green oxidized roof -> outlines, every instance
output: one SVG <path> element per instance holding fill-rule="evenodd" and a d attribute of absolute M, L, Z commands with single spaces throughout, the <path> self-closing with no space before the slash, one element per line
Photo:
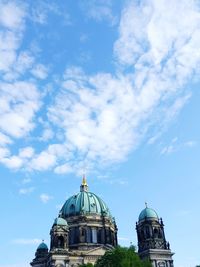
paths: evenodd
<path fill-rule="evenodd" d="M 43 242 L 38 246 L 37 250 L 42 249 L 47 249 L 48 251 L 48 249 L 47 245 Z"/>
<path fill-rule="evenodd" d="M 139 221 L 141 221 L 145 219 L 145 218 L 148 219 L 154 219 L 158 220 L 159 219 L 157 214 L 156 211 L 150 208 L 146 207 L 146 208 L 142 210 L 139 216 Z"/>
<path fill-rule="evenodd" d="M 68 225 L 66 220 L 60 217 L 59 217 L 55 219 L 54 224 L 55 225 L 67 226 Z"/>
<path fill-rule="evenodd" d="M 103 215 L 112 218 L 112 216 L 107 206 L 103 200 L 92 192 L 88 192 L 88 188 L 87 183 L 85 177 L 84 177 L 81 185 L 81 189 L 80 192 L 70 197 L 65 203 L 62 208 L 60 212 L 60 216 L 65 217 L 73 216 L 83 214 L 94 214 Z"/>

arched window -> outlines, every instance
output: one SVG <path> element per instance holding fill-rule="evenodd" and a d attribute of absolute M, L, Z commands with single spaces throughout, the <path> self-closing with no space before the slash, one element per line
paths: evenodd
<path fill-rule="evenodd" d="M 75 244 L 79 243 L 80 238 L 79 234 L 80 236 L 79 228 L 77 227 L 75 227 L 75 233 L 74 242 Z"/>
<path fill-rule="evenodd" d="M 57 243 L 58 247 L 59 248 L 64 248 L 64 237 L 62 236 L 58 236 L 58 245 Z"/>
<path fill-rule="evenodd" d="M 154 228 L 154 237 L 157 238 L 158 236 L 158 229 L 156 228 Z"/>
<path fill-rule="evenodd" d="M 146 234 L 146 238 L 150 238 L 150 235 L 149 226 L 146 226 L 145 229 Z"/>
<path fill-rule="evenodd" d="M 97 242 L 101 244 L 102 242 L 102 230 L 100 227 L 97 231 Z"/>

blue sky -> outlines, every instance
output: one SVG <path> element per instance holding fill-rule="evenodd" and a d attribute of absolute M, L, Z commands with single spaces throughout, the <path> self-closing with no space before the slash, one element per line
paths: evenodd
<path fill-rule="evenodd" d="M 175 253 L 174 259 L 176 267 L 193 267 L 200 263 L 198 233 L 200 217 L 199 209 L 200 171 L 200 127 L 198 117 L 200 110 L 199 76 L 200 68 L 200 1 L 175 0 L 117 1 L 107 0 L 47 1 L 43 0 L 27 1 L 14 1 L 0 0 L 0 169 L 1 173 L 0 202 L 1 219 L 0 236 L 0 267 L 27 267 L 34 256 L 38 244 L 43 238 L 48 244 L 50 228 L 62 205 L 67 198 L 79 190 L 82 174 L 86 173 L 90 190 L 102 197 L 108 205 L 117 222 L 119 230 L 119 243 L 127 246 L 132 242 L 136 244 L 135 222 L 146 201 L 148 205 L 156 210 L 165 223 L 166 237 Z"/>

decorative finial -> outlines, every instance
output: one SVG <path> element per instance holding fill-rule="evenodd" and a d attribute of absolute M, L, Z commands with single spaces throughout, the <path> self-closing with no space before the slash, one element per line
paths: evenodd
<path fill-rule="evenodd" d="M 44 243 L 44 239 L 42 239 L 43 244 Z"/>
<path fill-rule="evenodd" d="M 147 202 L 145 202 L 145 205 L 147 209 L 148 207 Z"/>
<path fill-rule="evenodd" d="M 85 174 L 83 174 L 82 183 L 83 186 L 87 186 L 87 182 Z"/>

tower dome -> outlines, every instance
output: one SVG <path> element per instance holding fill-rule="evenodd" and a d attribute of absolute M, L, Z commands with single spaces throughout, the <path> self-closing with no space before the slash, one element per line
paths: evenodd
<path fill-rule="evenodd" d="M 147 203 L 146 205 L 146 208 L 142 210 L 139 216 L 139 222 L 145 220 L 145 219 L 152 220 L 159 220 L 159 219 L 158 215 L 154 209 L 147 207 Z"/>
<path fill-rule="evenodd" d="M 43 242 L 41 243 L 40 243 L 37 249 L 38 250 L 48 250 L 48 246 Z"/>
<path fill-rule="evenodd" d="M 68 226 L 67 221 L 61 217 L 57 217 L 54 221 L 54 225 L 64 226 Z"/>
<path fill-rule="evenodd" d="M 80 187 L 80 192 L 72 196 L 66 201 L 61 209 L 60 214 L 61 217 L 66 218 L 73 216 L 84 215 L 90 215 L 94 214 L 101 215 L 106 217 L 110 217 L 112 220 L 112 216 L 110 212 L 108 207 L 102 199 L 95 194 L 91 192 L 88 191 L 88 187 L 85 176 L 83 179 L 82 183 Z"/>

